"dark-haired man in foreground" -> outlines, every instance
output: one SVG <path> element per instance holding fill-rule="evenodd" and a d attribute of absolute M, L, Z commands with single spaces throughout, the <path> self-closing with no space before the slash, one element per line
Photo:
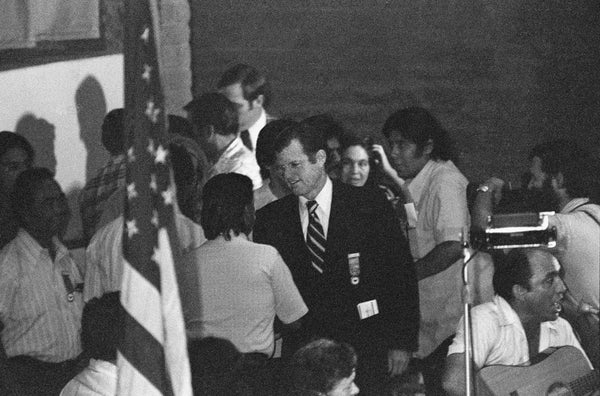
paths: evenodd
<path fill-rule="evenodd" d="M 530 364 L 542 352 L 550 347 L 574 346 L 583 351 L 568 322 L 558 316 L 562 308 L 561 304 L 566 288 L 561 277 L 561 268 L 555 257 L 544 249 L 514 249 L 505 257 L 497 257 L 493 282 L 497 294 L 492 302 L 485 303 L 471 309 L 472 325 L 473 365 L 476 370 L 492 365 L 522 366 Z M 465 395 L 464 334 L 462 318 L 453 342 L 449 349 L 443 383 L 445 391 L 451 395 Z"/>
<path fill-rule="evenodd" d="M 284 355 L 292 353 L 305 342 L 316 337 L 326 337 L 353 345 L 356 349 L 361 363 L 357 373 L 357 382 L 365 395 L 382 395 L 389 375 L 401 374 L 406 368 L 412 352 L 416 350 L 419 317 L 417 285 L 410 253 L 391 206 L 382 194 L 330 181 L 325 169 L 326 155 L 323 135 L 310 126 L 302 123 L 284 130 L 275 141 L 275 168 L 293 193 L 258 210 L 254 236 L 256 242 L 269 244 L 277 248 L 291 271 L 295 282 L 309 310 L 299 336 L 284 338 Z"/>

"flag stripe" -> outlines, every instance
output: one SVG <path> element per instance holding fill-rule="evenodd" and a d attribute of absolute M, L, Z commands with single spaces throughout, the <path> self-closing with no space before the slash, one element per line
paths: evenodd
<path fill-rule="evenodd" d="M 139 276 L 144 278 L 148 282 L 160 293 L 161 288 L 160 277 L 160 269 L 157 263 L 149 260 L 143 260 L 144 257 L 151 257 L 153 250 L 151 244 L 139 246 L 143 243 L 138 242 L 137 247 L 138 252 L 134 255 L 127 255 L 127 260 L 129 264 Z M 149 223 L 140 225 L 141 233 L 147 233 L 150 227 L 154 227 Z M 150 253 L 142 251 L 144 250 L 149 250 Z M 125 232 L 125 238 L 129 238 Z M 129 240 L 124 242 L 128 243 L 131 244 Z M 125 243 L 122 246 L 127 246 Z M 143 241 L 148 242 L 150 241 Z"/>
<path fill-rule="evenodd" d="M 124 318 L 124 324 L 125 328 L 128 333 L 128 342 L 123 344 L 119 351 L 128 362 L 141 374 L 158 389 L 162 390 L 167 386 L 164 375 L 164 354 L 162 344 L 155 339 L 151 334 L 132 317 L 125 311 Z M 152 359 L 147 358 L 152 355 Z"/>
<path fill-rule="evenodd" d="M 155 339 L 160 340 L 163 336 L 163 326 L 161 316 L 155 315 L 147 307 L 159 307 L 161 303 L 161 297 L 157 289 L 152 285 L 133 268 L 129 266 L 129 262 L 124 259 L 123 281 L 135 286 L 122 291 L 122 295 L 121 300 L 125 302 L 126 310 L 128 314 L 147 330 Z"/>
<path fill-rule="evenodd" d="M 118 356 L 119 364 L 119 381 L 123 384 L 125 389 L 135 390 L 136 394 L 147 396 L 158 396 L 163 394 L 144 376 L 134 374 L 138 373 L 136 369 L 120 352 Z"/>

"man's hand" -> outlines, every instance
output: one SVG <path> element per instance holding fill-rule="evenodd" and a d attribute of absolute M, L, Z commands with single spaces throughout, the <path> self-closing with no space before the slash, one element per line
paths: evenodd
<path fill-rule="evenodd" d="M 387 157 L 383 146 L 376 144 L 372 144 L 372 152 L 377 155 L 374 156 L 375 161 L 381 168 L 384 173 L 392 177 L 398 177 L 397 173 L 390 163 Z"/>
<path fill-rule="evenodd" d="M 411 354 L 407 351 L 396 349 L 392 349 L 388 351 L 388 371 L 391 376 L 396 376 L 402 374 L 407 368 L 410 360 Z"/>
<path fill-rule="evenodd" d="M 489 188 L 490 192 L 493 196 L 494 204 L 498 204 L 500 201 L 502 197 L 502 190 L 505 183 L 503 180 L 496 177 L 492 177 L 486 181 L 483 185 L 487 186 Z"/>

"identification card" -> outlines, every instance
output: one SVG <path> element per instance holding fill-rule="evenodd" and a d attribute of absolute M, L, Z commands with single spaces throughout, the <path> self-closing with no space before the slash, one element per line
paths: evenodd
<path fill-rule="evenodd" d="M 363 302 L 357 305 L 359 316 L 361 320 L 366 319 L 379 313 L 377 301 L 378 300 L 374 299 L 372 300 Z"/>

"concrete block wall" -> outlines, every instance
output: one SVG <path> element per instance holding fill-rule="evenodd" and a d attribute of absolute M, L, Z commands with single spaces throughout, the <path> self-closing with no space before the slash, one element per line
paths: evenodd
<path fill-rule="evenodd" d="M 163 83 L 167 112 L 172 114 L 185 115 L 182 107 L 191 100 L 191 69 L 190 32 L 190 8 L 187 0 L 158 0 L 159 13 L 161 33 L 159 55 L 161 59 Z M 123 53 L 123 26 L 125 15 L 125 0 L 101 0 L 100 5 L 103 30 L 103 36 L 108 51 Z"/>
<path fill-rule="evenodd" d="M 191 14 L 193 93 L 198 94 L 212 89 L 223 69 L 239 62 L 252 64 L 269 75 L 275 95 L 271 111 L 281 116 L 301 117 L 328 111 L 339 117 L 352 131 L 377 135 L 388 114 L 400 107 L 418 105 L 429 108 L 444 124 L 458 143 L 461 153 L 461 168 L 470 180 L 482 180 L 494 173 L 516 183 L 527 165 L 527 153 L 534 144 L 554 137 L 574 137 L 600 154 L 600 77 L 598 40 L 600 8 L 596 0 L 449 0 L 190 0 Z"/>
<path fill-rule="evenodd" d="M 190 9 L 187 0 L 159 0 L 159 7 L 161 30 L 161 45 L 160 52 L 163 82 L 163 88 L 167 110 L 169 114 L 185 115 L 182 107 L 191 100 L 191 66 L 190 37 Z"/>

